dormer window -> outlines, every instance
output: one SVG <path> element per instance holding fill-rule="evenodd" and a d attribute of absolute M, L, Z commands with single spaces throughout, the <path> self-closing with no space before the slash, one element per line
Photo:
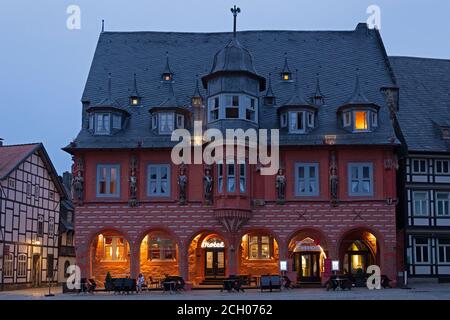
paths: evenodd
<path fill-rule="evenodd" d="M 350 110 L 342 112 L 342 124 L 344 128 L 347 128 L 353 132 L 366 132 L 371 131 L 378 126 L 378 114 L 375 110 L 372 109 L 368 110 Z"/>
<path fill-rule="evenodd" d="M 289 133 L 305 133 L 311 129 L 315 127 L 315 116 L 313 111 L 307 110 L 302 110 L 300 111 L 293 111 L 285 112 L 280 115 L 280 126 L 283 128 L 287 126 L 289 127 Z"/>
<path fill-rule="evenodd" d="M 283 72 L 282 75 L 282 80 L 285 81 L 290 81 L 292 80 L 292 76 L 290 72 Z"/>
<path fill-rule="evenodd" d="M 171 82 L 173 79 L 173 74 L 171 73 L 163 73 L 162 77 L 162 81 L 167 82 Z"/>
<path fill-rule="evenodd" d="M 151 126 L 153 130 L 157 130 L 158 134 L 164 135 L 173 133 L 174 129 L 181 129 L 185 128 L 185 118 L 183 114 L 172 112 L 157 112 L 152 115 L 152 121 Z"/>
<path fill-rule="evenodd" d="M 140 105 L 140 98 L 138 97 L 131 97 L 130 99 L 130 103 L 132 106 L 136 106 Z"/>
<path fill-rule="evenodd" d="M 191 105 L 195 107 L 198 107 L 202 105 L 202 98 L 200 97 L 192 97 L 191 101 Z"/>
<path fill-rule="evenodd" d="M 89 120 L 89 128 L 94 134 L 99 135 L 109 135 L 112 131 L 121 130 L 123 126 L 123 119 L 122 115 L 113 113 L 101 113 L 97 112 L 90 115 Z"/>

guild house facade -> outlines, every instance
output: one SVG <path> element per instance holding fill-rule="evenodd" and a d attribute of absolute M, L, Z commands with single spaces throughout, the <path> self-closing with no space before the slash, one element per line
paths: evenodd
<path fill-rule="evenodd" d="M 332 273 L 332 261 L 339 261 L 340 272 L 357 273 L 374 264 L 380 265 L 382 273 L 395 280 L 397 275 L 396 208 L 396 151 L 400 143 L 394 129 L 396 83 L 379 32 L 359 23 L 354 30 L 325 32 L 306 31 L 249 31 L 226 33 L 125 32 L 101 32 L 82 98 L 82 123 L 79 135 L 63 149 L 73 155 L 73 191 L 75 210 L 76 255 L 83 277 L 94 277 L 102 283 L 108 271 L 114 277 L 145 275 L 157 280 L 166 274 L 179 275 L 194 285 L 216 283 L 230 274 L 261 275 L 279 273 L 286 262 L 286 274 L 297 283 L 321 283 Z M 194 120 L 202 120 L 204 129 L 215 128 L 223 132 L 228 128 L 280 129 L 280 171 L 273 175 L 261 175 L 261 165 L 249 163 L 248 159 L 225 159 L 212 165 L 198 164 L 175 165 L 171 159 L 172 131 L 180 127 L 193 132 Z"/>

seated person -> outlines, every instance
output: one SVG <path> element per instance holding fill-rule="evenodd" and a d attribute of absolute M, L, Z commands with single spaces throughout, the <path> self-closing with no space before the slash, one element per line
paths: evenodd
<path fill-rule="evenodd" d="M 86 279 L 85 285 L 86 291 L 87 292 L 94 294 L 93 293 L 97 285 L 96 284 L 95 280 L 93 279 Z"/>

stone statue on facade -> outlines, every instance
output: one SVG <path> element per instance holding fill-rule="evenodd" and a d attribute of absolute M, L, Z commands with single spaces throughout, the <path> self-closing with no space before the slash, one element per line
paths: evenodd
<path fill-rule="evenodd" d="M 73 191 L 73 195 L 74 199 L 78 202 L 78 204 L 82 205 L 83 201 L 84 181 L 84 179 L 82 175 L 82 171 L 78 169 L 77 173 L 74 178 L 72 184 Z"/>
<path fill-rule="evenodd" d="M 280 204 L 284 204 L 285 198 L 286 182 L 286 178 L 283 172 L 283 169 L 280 168 L 278 171 L 275 184 L 277 193 L 277 202 Z"/>
<path fill-rule="evenodd" d="M 130 194 L 129 205 L 133 207 L 137 205 L 137 186 L 138 184 L 136 170 L 137 172 L 137 160 L 135 156 L 131 157 L 130 167 L 129 188 Z"/>
<path fill-rule="evenodd" d="M 204 196 L 206 201 L 208 205 L 212 204 L 213 196 L 213 178 L 211 173 L 211 169 L 209 166 L 205 168 L 205 173 L 203 178 L 204 184 Z"/>
<path fill-rule="evenodd" d="M 186 167 L 183 163 L 180 168 L 180 172 L 178 177 L 179 193 L 179 203 L 182 205 L 186 204 L 186 199 L 187 187 L 188 179 L 186 173 Z"/>
<path fill-rule="evenodd" d="M 336 204 L 338 200 L 338 176 L 336 158 L 335 152 L 332 152 L 331 155 L 329 170 L 330 190 L 330 197 L 332 204 Z"/>

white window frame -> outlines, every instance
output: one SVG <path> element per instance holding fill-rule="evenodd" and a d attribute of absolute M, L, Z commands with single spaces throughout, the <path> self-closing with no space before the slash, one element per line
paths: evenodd
<path fill-rule="evenodd" d="M 27 275 L 28 258 L 26 254 L 24 253 L 20 253 L 19 255 L 18 253 L 17 266 L 17 277 L 26 277 Z"/>
<path fill-rule="evenodd" d="M 349 111 L 345 111 L 347 112 L 343 112 L 343 126 L 346 127 L 350 127 L 352 123 L 352 113 Z"/>
<path fill-rule="evenodd" d="M 273 238 L 268 235 L 254 235 L 248 234 L 250 235 L 247 235 L 248 246 L 247 250 L 248 250 L 247 258 L 250 260 L 271 260 L 272 258 L 273 246 Z M 268 250 L 268 256 L 263 256 L 262 251 L 263 242 L 263 238 L 267 238 L 269 247 Z M 257 247 L 257 256 L 252 256 L 252 252 L 251 249 L 252 245 L 258 246 Z M 256 237 L 256 242 L 252 242 L 252 238 L 255 239 Z"/>
<path fill-rule="evenodd" d="M 374 127 L 378 127 L 378 113 L 376 112 L 371 111 L 370 113 L 371 121 L 371 126 Z"/>
<path fill-rule="evenodd" d="M 286 128 L 288 125 L 288 113 L 285 112 L 280 115 L 280 127 L 282 128 Z"/>
<path fill-rule="evenodd" d="M 367 110 L 354 110 L 353 113 L 353 132 L 366 132 L 370 131 L 369 118 L 369 113 L 371 113 Z M 361 112 L 365 113 L 365 120 L 366 128 L 364 129 L 360 129 L 356 128 L 356 113 L 358 113 Z"/>
<path fill-rule="evenodd" d="M 175 113 L 173 112 L 162 112 L 158 113 L 158 133 L 163 135 L 164 134 L 170 134 L 174 131 L 175 127 Z"/>
<path fill-rule="evenodd" d="M 427 191 L 423 191 L 415 190 L 417 191 L 412 191 L 411 195 L 412 197 L 411 202 L 412 216 L 415 217 L 428 217 L 430 214 L 429 198 L 429 194 Z M 418 195 L 425 195 L 425 199 L 422 199 L 416 200 L 417 196 Z M 415 211 L 417 210 L 416 204 L 418 204 L 420 208 L 419 213 Z M 426 213 L 423 213 L 424 208 L 426 211 Z"/>
<path fill-rule="evenodd" d="M 450 192 L 436 192 L 435 195 L 435 212 L 437 217 L 450 217 Z M 439 199 L 439 196 L 443 196 L 446 198 L 444 199 Z M 440 209 L 442 209 L 442 213 L 439 213 Z"/>
<path fill-rule="evenodd" d="M 441 240 L 444 240 L 449 241 L 446 239 L 437 239 L 437 263 L 440 265 L 449 265 L 450 263 L 450 243 L 442 244 L 441 245 Z M 442 247 L 443 255 L 441 255 L 441 254 L 441 249 Z M 441 258 L 443 258 L 443 261 L 441 261 Z"/>
<path fill-rule="evenodd" d="M 258 123 L 258 107 L 259 105 L 258 100 L 256 97 L 244 94 L 223 93 L 218 95 L 213 96 L 208 99 L 208 121 L 211 122 L 219 120 L 228 119 L 232 120 L 237 119 L 245 120 L 251 122 Z M 227 109 L 233 109 L 237 110 L 237 117 L 227 117 L 226 114 Z M 250 120 L 247 117 L 247 112 L 249 112 L 253 115 Z M 234 105 L 233 97 L 237 97 L 237 105 Z M 217 118 L 212 116 L 212 114 L 217 114 Z"/>
<path fill-rule="evenodd" d="M 427 243 L 425 244 L 417 244 L 417 238 L 414 238 L 414 244 L 413 248 L 414 252 L 414 264 L 419 265 L 425 265 L 430 264 L 431 257 L 430 242 L 430 241 L 427 237 Z M 420 251 L 421 258 L 422 259 L 418 260 L 417 250 L 419 247 Z M 425 262 L 424 258 L 423 260 L 425 249 L 427 253 L 427 259 Z"/>
<path fill-rule="evenodd" d="M 240 193 L 245 193 L 247 189 L 246 183 L 247 181 L 246 176 L 247 170 L 245 161 L 238 161 L 239 175 L 239 189 Z"/>
<path fill-rule="evenodd" d="M 118 129 L 118 130 L 122 129 L 122 116 L 117 114 L 113 114 L 112 117 L 112 128 L 114 129 Z"/>
<path fill-rule="evenodd" d="M 295 196 L 319 196 L 319 163 L 295 163 Z M 315 177 L 312 178 L 310 175 L 310 169 L 312 168 L 314 169 Z M 301 168 L 303 168 L 303 172 L 304 174 L 303 178 L 299 178 L 299 173 Z M 303 184 L 305 187 L 305 191 L 303 192 L 300 191 L 300 186 Z M 309 186 L 313 186 L 314 191 L 309 191 Z"/>
<path fill-rule="evenodd" d="M 224 166 L 222 161 L 218 161 L 217 164 L 217 178 L 218 184 L 217 189 L 219 193 L 222 193 L 223 191 L 223 175 L 224 175 L 223 171 L 225 166 Z"/>
<path fill-rule="evenodd" d="M 292 133 L 305 133 L 306 131 L 306 119 L 305 115 L 307 113 L 304 111 L 289 111 L 289 132 Z M 302 124 L 302 128 L 299 128 L 298 125 L 299 114 L 301 114 Z"/>
<path fill-rule="evenodd" d="M 118 236 L 104 236 L 103 241 L 103 261 L 118 261 L 118 262 L 122 261 L 126 261 L 127 251 L 127 241 L 124 237 Z M 121 238 L 123 239 L 124 255 L 123 253 L 124 257 L 123 259 L 119 259 L 117 256 L 117 249 L 120 237 Z M 112 250 L 112 254 L 110 259 L 106 259 L 106 239 L 108 238 L 112 238 L 111 244 Z"/>
<path fill-rule="evenodd" d="M 307 124 L 309 128 L 314 128 L 314 123 L 315 117 L 313 112 L 307 112 L 306 115 L 307 120 Z"/>
<path fill-rule="evenodd" d="M 6 278 L 12 278 L 14 274 L 14 254 L 10 252 L 9 254 L 3 256 L 4 262 L 3 271 L 5 279 Z"/>
<path fill-rule="evenodd" d="M 176 114 L 176 128 L 179 129 L 184 129 L 185 125 L 185 119 L 184 115 L 180 114 Z"/>
<path fill-rule="evenodd" d="M 425 159 L 416 158 L 411 160 L 411 172 L 414 174 L 428 174 L 428 161 L 429 160 Z M 421 168 L 421 163 L 424 162 L 425 164 L 425 171 L 422 171 Z M 415 170 L 415 162 L 418 162 L 419 164 L 419 170 Z"/>
<path fill-rule="evenodd" d="M 147 195 L 150 197 L 169 197 L 171 193 L 171 168 L 169 164 L 150 164 L 147 169 L 148 173 L 147 174 Z M 151 184 L 155 182 L 157 191 L 155 192 L 151 192 Z M 156 179 L 151 178 L 151 173 L 152 169 L 156 169 Z M 166 178 L 162 179 L 162 174 L 163 168 L 167 173 Z M 164 193 L 162 190 L 162 184 L 166 182 L 166 190 Z"/>
<path fill-rule="evenodd" d="M 102 198 L 105 197 L 120 197 L 120 164 L 97 164 L 96 183 L 96 197 Z M 110 189 L 111 183 L 111 174 L 113 169 L 117 170 L 116 171 L 116 189 L 113 194 Z M 100 184 L 101 180 L 105 182 L 105 193 L 100 193 Z M 104 178 L 105 180 L 101 179 L 101 172 L 104 168 L 106 170 L 106 174 Z"/>
<path fill-rule="evenodd" d="M 109 135 L 111 131 L 111 114 L 109 113 L 95 113 L 95 128 L 94 130 L 95 134 L 102 135 Z"/>
<path fill-rule="evenodd" d="M 226 167 L 225 165 L 226 171 L 226 179 L 227 189 L 226 187 L 227 192 L 232 193 L 236 192 L 237 171 L 237 167 L 233 161 L 226 161 Z M 230 174 L 230 170 L 228 170 L 232 168 L 233 172 L 233 174 Z"/>
<path fill-rule="evenodd" d="M 373 163 L 357 163 L 353 162 L 348 164 L 348 194 L 351 196 L 374 196 L 374 174 Z M 352 191 L 352 183 L 356 181 L 358 184 L 358 191 Z M 365 182 L 369 182 L 369 191 L 367 192 L 363 190 L 363 186 Z M 369 168 L 369 178 L 364 178 L 364 168 Z M 357 168 L 357 176 L 355 179 L 352 174 L 353 172 L 352 168 Z"/>
<path fill-rule="evenodd" d="M 436 159 L 435 162 L 435 174 L 440 175 L 450 175 L 450 160 L 442 159 Z M 443 167 L 444 169 L 444 163 L 447 163 L 447 172 L 444 172 Z M 438 163 L 441 163 L 441 170 L 439 173 L 438 168 Z"/>

